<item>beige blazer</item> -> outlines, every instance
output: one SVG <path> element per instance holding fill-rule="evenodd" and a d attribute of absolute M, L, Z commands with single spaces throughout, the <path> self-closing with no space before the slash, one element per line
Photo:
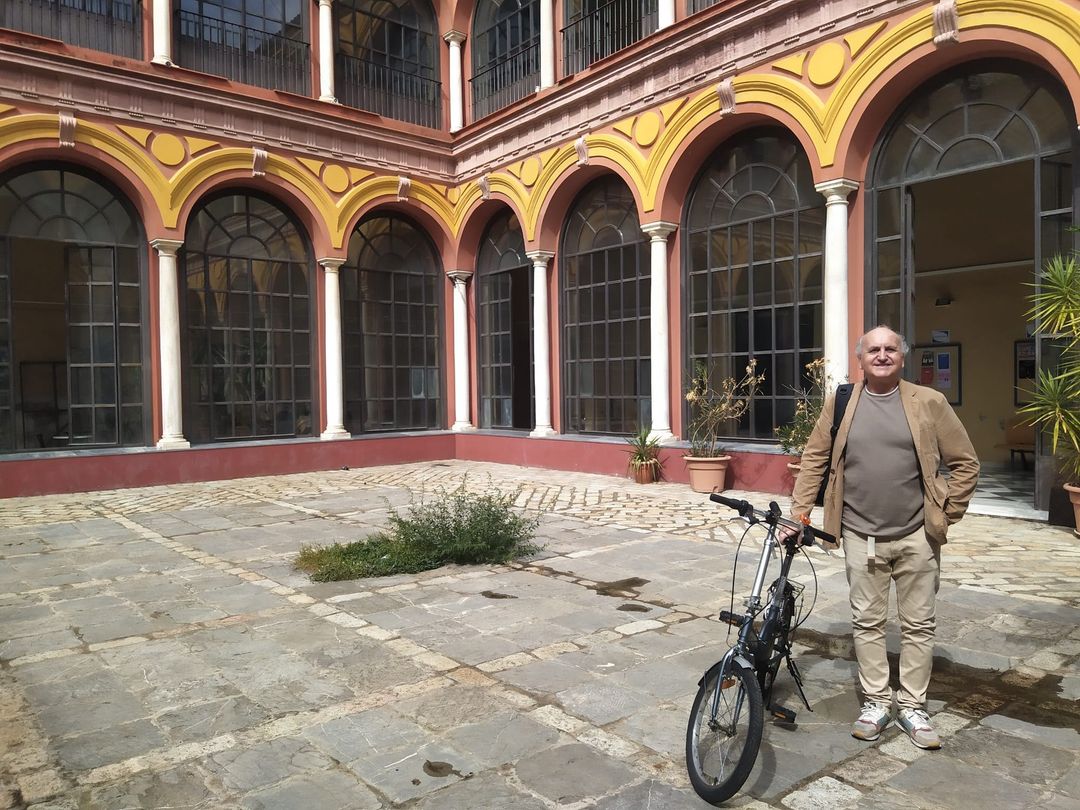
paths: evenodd
<path fill-rule="evenodd" d="M 901 380 L 900 385 L 901 403 L 915 444 L 924 498 L 924 524 L 927 535 L 938 543 L 946 544 L 948 527 L 961 519 L 976 488 L 980 466 L 973 447 L 963 426 L 943 394 L 933 389 Z M 836 397 L 828 398 L 802 455 L 800 473 L 796 481 L 792 498 L 792 515 L 809 515 L 822 479 L 827 474 L 829 479 L 824 499 L 824 530 L 840 539 L 844 489 L 844 453 L 851 424 L 864 385 L 856 383 L 836 437 L 831 468 L 829 463 L 830 435 Z M 938 472 L 943 461 L 951 475 L 947 480 Z"/>

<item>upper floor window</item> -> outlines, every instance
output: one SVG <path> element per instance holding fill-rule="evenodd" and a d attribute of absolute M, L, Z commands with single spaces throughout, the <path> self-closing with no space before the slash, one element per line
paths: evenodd
<path fill-rule="evenodd" d="M 94 49 L 132 58 L 142 58 L 142 0 L 4 0 L 0 5 L 0 28 L 18 30 L 62 41 L 70 45 Z"/>
<path fill-rule="evenodd" d="M 656 30 L 658 19 L 658 0 L 569 0 L 565 4 L 567 25 L 563 30 L 564 74 L 570 75 L 585 69 L 593 63 L 633 44 Z"/>
<path fill-rule="evenodd" d="M 438 80 L 438 52 L 434 13 L 423 0 L 338 0 L 333 4 L 337 36 L 336 91 L 341 103 L 387 117 L 434 128 L 440 126 L 440 84 Z"/>
<path fill-rule="evenodd" d="M 180 0 L 177 12 L 176 37 L 176 57 L 178 64 L 197 71 L 223 76 L 234 81 L 306 95 L 309 91 L 310 53 L 305 0 Z"/>
<path fill-rule="evenodd" d="M 474 74 L 472 80 L 473 118 L 479 118 L 504 107 L 534 92 L 539 82 L 540 4 L 538 0 L 484 0 L 478 8 L 474 22 L 473 49 Z"/>

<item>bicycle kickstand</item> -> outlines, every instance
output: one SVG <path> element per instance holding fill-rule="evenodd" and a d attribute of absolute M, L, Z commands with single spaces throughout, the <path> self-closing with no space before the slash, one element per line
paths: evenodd
<path fill-rule="evenodd" d="M 809 711 L 813 712 L 803 689 L 803 684 L 800 672 L 794 660 L 789 652 L 786 658 L 787 668 L 797 686 L 798 692 L 804 704 Z"/>

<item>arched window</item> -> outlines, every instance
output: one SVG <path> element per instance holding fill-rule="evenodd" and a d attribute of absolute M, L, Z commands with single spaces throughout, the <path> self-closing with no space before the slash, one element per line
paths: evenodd
<path fill-rule="evenodd" d="M 336 72 L 336 91 L 341 103 L 391 118 L 434 128 L 441 126 L 438 45 L 434 14 L 427 0 L 336 0 L 333 7 L 337 37 Z"/>
<path fill-rule="evenodd" d="M 566 432 L 626 434 L 651 423 L 650 281 L 648 243 L 641 231 L 635 202 L 624 182 L 611 175 L 592 183 L 580 196 L 569 214 L 562 242 L 560 273 L 562 293 L 562 334 L 564 422 Z"/>
<path fill-rule="evenodd" d="M 176 15 L 176 57 L 178 64 L 205 73 L 223 76 L 232 80 L 267 88 L 284 90 L 304 95 L 308 94 L 311 58 L 308 38 L 307 0 L 180 0 Z"/>
<path fill-rule="evenodd" d="M 1071 247 L 1073 176 L 1072 140 L 1074 131 L 1068 98 L 1057 82 L 1024 66 L 1003 64 L 962 68 L 923 87 L 902 107 L 879 146 L 873 164 L 869 187 L 872 212 L 872 322 L 890 324 L 913 335 L 913 314 L 906 304 L 914 281 L 915 268 L 907 234 L 913 223 L 909 210 L 912 186 L 932 179 L 1032 161 L 1036 186 L 1035 208 L 1040 225 L 1035 231 L 1033 267 L 1041 267 L 1041 258 Z"/>
<path fill-rule="evenodd" d="M 582 71 L 593 63 L 633 44 L 656 30 L 658 19 L 658 0 L 568 0 L 564 5 L 566 26 L 563 30 L 564 75 L 569 75 Z"/>
<path fill-rule="evenodd" d="M 343 330 L 344 336 L 345 428 L 354 434 L 383 431 L 438 428 L 442 425 L 441 332 L 441 270 L 434 249 L 424 233 L 408 220 L 396 214 L 372 216 L 360 223 L 350 238 L 347 263 L 341 268 Z"/>
<path fill-rule="evenodd" d="M 141 264 L 146 245 L 140 225 L 126 201 L 103 183 L 77 170 L 60 168 L 38 168 L 12 175 L 0 188 L 0 451 L 32 450 L 50 447 L 144 445 L 147 435 L 145 404 L 148 400 L 143 370 L 146 360 L 142 328 L 144 306 Z"/>
<path fill-rule="evenodd" d="M 205 202 L 193 215 L 187 229 L 181 263 L 186 279 L 187 416 L 184 429 L 193 443 L 256 438 L 286 438 L 313 434 L 311 256 L 306 240 L 291 217 L 278 204 L 251 194 L 230 194 Z"/>
<path fill-rule="evenodd" d="M 506 211 L 492 221 L 481 244 L 477 264 L 477 322 L 480 414 L 479 423 L 482 428 L 530 429 L 534 426 L 532 338 L 532 300 L 530 279 L 531 263 L 525 254 L 524 238 L 517 218 L 511 211 Z"/>
<path fill-rule="evenodd" d="M 473 76 L 472 80 L 473 118 L 478 119 L 510 104 L 534 92 L 538 86 L 540 65 L 539 50 L 540 0 L 482 0 L 477 9 L 473 29 Z"/>
<path fill-rule="evenodd" d="M 824 199 L 814 188 L 809 162 L 799 144 L 787 133 L 759 132 L 750 134 L 716 152 L 695 185 L 686 214 L 683 268 L 686 301 L 688 362 L 685 374 L 692 374 L 696 363 L 704 363 L 716 377 L 741 376 L 751 356 L 766 377 L 753 409 L 733 431 L 736 436 L 771 440 L 775 426 L 789 423 L 794 411 L 793 395 L 801 386 L 805 365 L 823 354 L 822 293 L 822 246 L 824 222 Z"/>

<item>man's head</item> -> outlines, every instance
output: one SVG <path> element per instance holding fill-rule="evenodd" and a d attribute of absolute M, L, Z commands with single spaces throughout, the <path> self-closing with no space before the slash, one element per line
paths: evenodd
<path fill-rule="evenodd" d="M 901 379 L 906 354 L 909 348 L 904 337 L 887 326 L 878 326 L 863 335 L 856 344 L 855 353 L 862 369 L 867 387 L 875 393 L 886 393 L 896 387 Z"/>

